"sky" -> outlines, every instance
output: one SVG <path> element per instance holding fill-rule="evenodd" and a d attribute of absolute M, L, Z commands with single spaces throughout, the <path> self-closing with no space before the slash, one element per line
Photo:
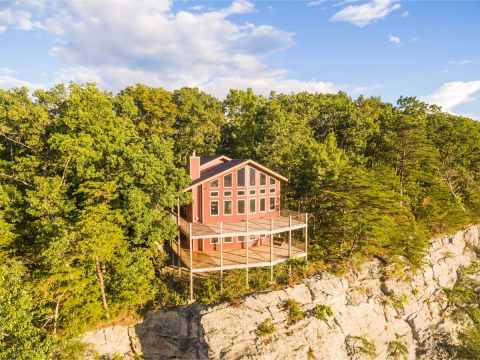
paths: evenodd
<path fill-rule="evenodd" d="M 196 86 L 222 99 L 230 88 L 252 88 L 256 93 L 268 95 L 272 91 L 287 93 L 306 91 L 328 93 L 344 91 L 355 98 L 361 95 L 381 97 L 385 101 L 394 102 L 401 96 L 415 96 L 426 102 L 439 105 L 445 111 L 480 119 L 480 1 L 324 0 L 280 0 L 274 1 L 232 0 L 228 1 L 148 0 L 0 0 L 0 88 L 27 86 L 31 88 L 48 88 L 60 82 L 95 82 L 104 88 L 115 92 L 136 82 L 171 90 L 186 86 Z"/>

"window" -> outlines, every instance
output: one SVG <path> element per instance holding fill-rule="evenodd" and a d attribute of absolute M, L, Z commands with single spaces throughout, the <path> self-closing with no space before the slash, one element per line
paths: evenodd
<path fill-rule="evenodd" d="M 217 200 L 210 202 L 210 215 L 213 216 L 218 216 L 219 214 L 219 205 Z"/>
<path fill-rule="evenodd" d="M 245 236 L 239 236 L 237 239 L 238 242 L 245 242 L 245 238 L 246 240 Z"/>
<path fill-rule="evenodd" d="M 260 201 L 259 210 L 262 211 L 266 211 L 266 200 L 265 198 L 261 198 Z"/>
<path fill-rule="evenodd" d="M 223 177 L 224 187 L 228 187 L 227 188 L 232 186 L 232 174 L 228 174 Z"/>
<path fill-rule="evenodd" d="M 251 235 L 250 237 L 250 241 L 255 241 L 256 240 L 256 236 L 255 235 Z"/>
<path fill-rule="evenodd" d="M 253 168 L 249 168 L 249 185 L 251 186 L 255 186 L 256 184 L 256 170 Z"/>
<path fill-rule="evenodd" d="M 275 178 L 271 177 L 270 178 L 270 182 L 269 180 L 270 184 L 271 185 L 275 185 L 276 183 L 276 182 Z"/>
<path fill-rule="evenodd" d="M 237 190 L 237 195 L 240 196 L 244 196 L 245 195 L 245 191 L 243 190 L 239 190 L 238 192 Z"/>
<path fill-rule="evenodd" d="M 252 189 L 254 190 L 250 190 L 249 193 L 251 195 L 255 195 L 256 194 L 256 190 Z"/>
<path fill-rule="evenodd" d="M 218 191 L 211 191 L 210 193 L 210 197 L 218 197 Z"/>
<path fill-rule="evenodd" d="M 250 213 L 255 213 L 256 211 L 256 199 L 250 199 Z"/>
<path fill-rule="evenodd" d="M 214 245 L 219 244 L 219 239 L 217 238 L 211 238 L 209 242 L 210 242 L 210 244 Z"/>
<path fill-rule="evenodd" d="M 274 188 L 270 188 L 270 193 L 275 193 L 276 189 Z"/>
<path fill-rule="evenodd" d="M 230 200 L 224 200 L 224 215 L 232 215 L 232 201 Z"/>
<path fill-rule="evenodd" d="M 233 243 L 233 238 L 231 237 L 225 237 L 224 239 L 224 243 Z"/>
<path fill-rule="evenodd" d="M 218 187 L 218 179 L 211 181 L 209 185 L 210 185 L 210 188 L 215 189 L 219 188 Z"/>
<path fill-rule="evenodd" d="M 265 194 L 266 193 L 266 189 L 262 188 L 264 189 L 260 189 L 260 194 Z"/>
<path fill-rule="evenodd" d="M 232 192 L 230 191 L 224 191 L 224 197 L 231 197 L 232 196 Z"/>
<path fill-rule="evenodd" d="M 244 168 L 237 170 L 237 186 L 241 187 L 244 186 L 245 186 L 245 168 Z"/>
<path fill-rule="evenodd" d="M 266 185 L 266 175 L 264 173 L 260 173 L 260 185 L 262 186 Z"/>
<path fill-rule="evenodd" d="M 245 214 L 245 200 L 241 199 L 240 199 L 238 200 L 237 201 L 237 213 L 240 214 Z"/>
<path fill-rule="evenodd" d="M 275 210 L 275 198 L 272 197 L 269 199 L 270 203 L 270 210 Z"/>

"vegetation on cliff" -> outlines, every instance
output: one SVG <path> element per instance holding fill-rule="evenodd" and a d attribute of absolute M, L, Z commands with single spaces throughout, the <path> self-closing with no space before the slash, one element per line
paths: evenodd
<path fill-rule="evenodd" d="M 343 93 L 257 96 L 251 91 L 232 90 L 225 100 L 221 101 L 196 89 L 184 88 L 173 92 L 139 85 L 128 88 L 115 95 L 91 85 L 82 86 L 71 84 L 29 94 L 27 89 L 0 91 L 0 275 L 0 358 L 41 359 L 53 356 L 71 358 L 71 343 L 65 342 L 89 326 L 121 317 L 143 308 L 181 302 L 181 295 L 161 272 L 168 260 L 166 246 L 176 233 L 175 224 L 170 214 L 178 197 L 188 202 L 181 190 L 189 182 L 183 166 L 192 150 L 202 154 L 222 153 L 232 156 L 257 160 L 289 177 L 284 201 L 289 207 L 309 212 L 314 216 L 311 228 L 311 256 L 318 265 L 336 268 L 374 256 L 390 259 L 403 258 L 415 267 L 420 264 L 430 236 L 478 221 L 480 214 L 480 124 L 470 119 L 444 113 L 413 98 L 401 98 L 395 106 L 374 98 L 352 99 Z M 263 279 L 260 269 L 252 284 Z"/>

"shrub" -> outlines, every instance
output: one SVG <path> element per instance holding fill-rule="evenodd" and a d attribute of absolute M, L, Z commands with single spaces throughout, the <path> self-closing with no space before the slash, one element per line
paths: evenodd
<path fill-rule="evenodd" d="M 396 360 L 404 359 L 408 359 L 408 351 L 407 347 L 403 342 L 399 340 L 397 335 L 397 339 L 389 342 L 388 344 L 387 351 L 389 357 Z"/>
<path fill-rule="evenodd" d="M 288 311 L 288 324 L 290 325 L 295 323 L 303 319 L 304 319 L 305 315 L 298 302 L 292 299 L 288 299 L 284 304 L 284 309 Z"/>
<path fill-rule="evenodd" d="M 376 350 L 375 344 L 370 341 L 364 336 L 349 336 L 347 339 L 347 352 L 350 357 L 354 357 L 358 353 L 367 357 L 373 358 L 377 355 Z"/>
<path fill-rule="evenodd" d="M 333 316 L 333 312 L 330 306 L 329 305 L 319 304 L 317 305 L 316 305 L 313 312 L 314 312 L 314 316 L 319 320 L 326 321 L 329 317 Z"/>
<path fill-rule="evenodd" d="M 272 319 L 268 318 L 258 325 L 256 332 L 257 336 L 261 337 L 265 337 L 270 335 L 274 333 L 275 331 L 275 327 L 272 321 Z"/>

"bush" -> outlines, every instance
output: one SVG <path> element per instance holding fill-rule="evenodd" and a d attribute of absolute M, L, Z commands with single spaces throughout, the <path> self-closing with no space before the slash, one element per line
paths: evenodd
<path fill-rule="evenodd" d="M 314 312 L 314 316 L 319 320 L 326 321 L 328 318 L 333 316 L 333 312 L 330 306 L 328 305 L 327 305 L 320 304 L 316 305 L 313 312 Z"/>
<path fill-rule="evenodd" d="M 261 337 L 265 337 L 270 335 L 274 333 L 275 331 L 275 327 L 272 321 L 272 319 L 268 318 L 258 325 L 256 332 L 257 336 Z"/>
<path fill-rule="evenodd" d="M 303 319 L 304 319 L 305 315 L 298 302 L 292 299 L 288 299 L 284 304 L 284 309 L 288 311 L 288 324 L 291 325 Z"/>

